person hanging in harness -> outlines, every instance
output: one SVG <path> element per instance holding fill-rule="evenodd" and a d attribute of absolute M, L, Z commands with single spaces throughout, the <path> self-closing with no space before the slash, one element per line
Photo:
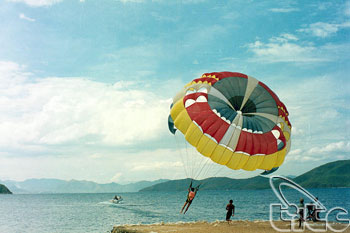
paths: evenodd
<path fill-rule="evenodd" d="M 187 204 L 187 207 L 184 212 L 184 214 L 186 213 L 192 202 L 195 197 L 197 192 L 199 189 L 200 183 L 197 187 L 193 188 L 192 185 L 192 180 L 188 189 L 188 191 L 187 198 L 180 212 L 181 214 L 186 206 Z"/>

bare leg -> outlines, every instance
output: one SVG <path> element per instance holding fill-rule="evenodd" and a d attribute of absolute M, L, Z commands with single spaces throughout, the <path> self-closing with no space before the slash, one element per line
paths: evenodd
<path fill-rule="evenodd" d="M 189 202 L 185 211 L 184 210 L 184 215 L 186 213 L 191 204 L 191 202 Z"/>
<path fill-rule="evenodd" d="M 189 202 L 185 202 L 180 212 L 181 214 L 183 211 L 183 210 L 188 203 Z M 186 212 L 186 211 L 185 210 L 185 212 Z"/>
<path fill-rule="evenodd" d="M 303 220 L 304 222 L 303 215 L 304 214 L 300 214 L 299 223 L 299 228 L 301 228 L 302 224 Z"/>

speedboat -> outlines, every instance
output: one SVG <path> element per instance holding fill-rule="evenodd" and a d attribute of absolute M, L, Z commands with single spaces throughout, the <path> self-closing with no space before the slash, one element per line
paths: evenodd
<path fill-rule="evenodd" d="M 120 196 L 115 196 L 115 198 L 111 200 L 110 201 L 115 204 L 118 204 L 124 199 Z"/>

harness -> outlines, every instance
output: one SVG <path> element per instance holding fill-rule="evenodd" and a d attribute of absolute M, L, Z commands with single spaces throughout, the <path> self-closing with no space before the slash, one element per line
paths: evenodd
<path fill-rule="evenodd" d="M 191 200 L 193 200 L 195 196 L 195 192 L 191 191 L 190 191 L 188 195 L 188 199 Z"/>

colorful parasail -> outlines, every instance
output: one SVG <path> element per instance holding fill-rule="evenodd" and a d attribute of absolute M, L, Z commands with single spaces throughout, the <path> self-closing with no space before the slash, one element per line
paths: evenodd
<path fill-rule="evenodd" d="M 263 83 L 254 78 L 241 73 L 225 72 L 217 72 L 213 73 L 205 73 L 201 77 L 190 82 L 173 98 L 169 118 L 169 130 L 174 134 L 179 130 L 184 135 L 186 140 L 201 154 L 209 158 L 214 162 L 236 170 L 240 169 L 251 171 L 258 169 L 265 170 L 264 174 L 269 174 L 276 170 L 283 162 L 291 147 L 291 124 L 288 118 L 288 112 L 285 106 L 279 99 L 276 94 Z"/>

